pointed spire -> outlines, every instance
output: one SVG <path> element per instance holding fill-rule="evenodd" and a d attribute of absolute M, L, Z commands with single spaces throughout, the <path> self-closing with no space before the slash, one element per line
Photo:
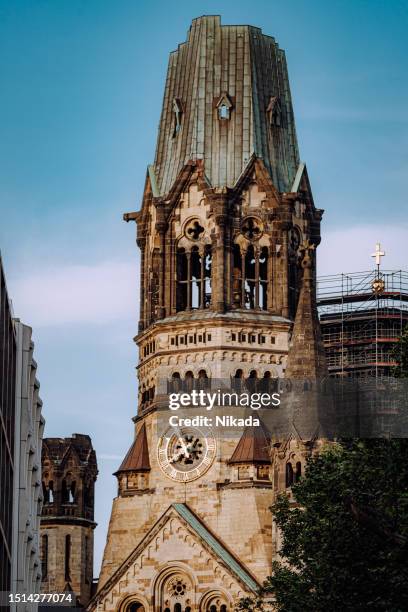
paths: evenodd
<path fill-rule="evenodd" d="M 270 455 L 270 438 L 262 424 L 257 427 L 247 427 L 244 431 L 228 463 L 230 464 L 234 463 L 271 464 Z"/>
<path fill-rule="evenodd" d="M 328 375 L 325 353 L 317 310 L 312 270 L 313 261 L 312 256 L 315 246 L 307 242 L 303 247 L 304 255 L 302 260 L 303 274 L 302 283 L 291 340 L 285 373 L 285 378 L 300 379 L 318 379 Z"/>
<path fill-rule="evenodd" d="M 134 471 L 135 472 L 143 472 L 150 471 L 150 466 L 148 446 L 145 423 L 144 422 L 139 430 L 134 441 L 126 455 L 120 467 L 115 474 L 116 475 L 122 472 Z"/>

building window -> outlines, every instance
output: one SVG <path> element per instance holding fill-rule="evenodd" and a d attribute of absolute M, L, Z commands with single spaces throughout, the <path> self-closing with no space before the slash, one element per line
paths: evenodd
<path fill-rule="evenodd" d="M 66 535 L 65 540 L 65 578 L 66 582 L 71 580 L 70 573 L 70 567 L 71 545 L 71 537 L 70 535 Z"/>
<path fill-rule="evenodd" d="M 286 488 L 290 488 L 293 484 L 294 480 L 294 474 L 292 464 L 289 462 L 287 462 L 286 467 L 286 476 L 285 480 Z"/>
<path fill-rule="evenodd" d="M 297 462 L 296 464 L 295 481 L 295 482 L 299 482 L 301 478 L 302 472 L 302 467 L 301 462 Z"/>
<path fill-rule="evenodd" d="M 48 485 L 44 482 L 42 483 L 43 497 L 44 503 L 53 503 L 54 499 L 53 494 L 53 481 L 49 481 Z"/>
<path fill-rule="evenodd" d="M 180 390 L 181 386 L 181 380 L 180 373 L 175 371 L 172 375 L 170 383 L 170 391 L 173 392 L 177 392 Z"/>
<path fill-rule="evenodd" d="M 219 119 L 224 120 L 228 120 L 230 117 L 230 113 L 229 109 L 225 103 L 224 103 L 220 105 L 218 109 L 218 113 Z"/>
<path fill-rule="evenodd" d="M 178 98 L 174 98 L 173 103 L 173 133 L 172 135 L 174 139 L 180 131 L 181 130 L 182 108 L 181 102 Z"/>
<path fill-rule="evenodd" d="M 74 481 L 68 484 L 65 478 L 62 482 L 62 503 L 65 504 L 74 504 L 75 502 L 75 498 L 76 482 Z"/>
<path fill-rule="evenodd" d="M 270 97 L 269 103 L 267 107 L 267 113 L 268 119 L 270 126 L 280 127 L 282 123 L 282 111 L 280 101 L 277 96 Z"/>
<path fill-rule="evenodd" d="M 232 104 L 231 100 L 228 95 L 227 92 L 223 92 L 216 105 L 218 118 L 221 121 L 226 121 L 230 120 L 231 116 Z"/>
<path fill-rule="evenodd" d="M 46 534 L 42 536 L 41 541 L 41 564 L 42 578 L 43 582 L 47 578 L 48 574 L 48 534 L 47 536 Z"/>
<path fill-rule="evenodd" d="M 260 480 L 269 480 L 269 468 L 267 465 L 257 466 L 257 478 Z"/>
<path fill-rule="evenodd" d="M 204 309 L 210 307 L 211 297 L 211 270 L 212 264 L 211 247 L 207 244 L 203 249 L 196 246 L 192 247 L 190 251 L 186 251 L 183 247 L 177 250 L 177 286 L 176 307 L 177 311 L 196 309 Z"/>
<path fill-rule="evenodd" d="M 242 251 L 237 243 L 234 247 L 233 280 L 233 300 L 235 308 L 258 309 L 267 310 L 268 294 L 268 250 L 266 246 L 259 249 L 255 249 L 253 245 L 249 245 L 246 251 Z"/>
<path fill-rule="evenodd" d="M 126 608 L 126 612 L 144 612 L 144 607 L 141 603 L 137 602 L 131 602 Z"/>

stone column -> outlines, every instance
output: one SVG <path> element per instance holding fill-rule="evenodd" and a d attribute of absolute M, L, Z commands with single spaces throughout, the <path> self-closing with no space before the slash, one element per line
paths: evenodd
<path fill-rule="evenodd" d="M 226 302 L 226 285 L 227 281 L 225 273 L 225 243 L 227 216 L 227 211 L 228 195 L 225 187 L 215 191 L 211 198 L 213 201 L 212 205 L 216 226 L 215 240 L 212 242 L 215 247 L 215 259 L 212 272 L 212 306 L 216 311 L 221 313 L 225 312 Z"/>
<path fill-rule="evenodd" d="M 155 224 L 155 228 L 159 236 L 160 247 L 159 268 L 158 274 L 159 282 L 159 290 L 158 305 L 157 318 L 162 319 L 166 316 L 165 309 L 165 249 L 165 244 L 167 225 L 164 221 L 160 221 Z"/>
<path fill-rule="evenodd" d="M 145 288 L 145 257 L 146 237 L 139 235 L 139 226 L 138 229 L 138 236 L 136 240 L 137 245 L 140 249 L 141 253 L 140 270 L 140 311 L 139 328 L 139 332 L 143 331 L 146 327 Z"/>

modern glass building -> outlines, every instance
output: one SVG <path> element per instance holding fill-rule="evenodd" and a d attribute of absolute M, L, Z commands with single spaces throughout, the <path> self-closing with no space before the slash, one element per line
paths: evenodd
<path fill-rule="evenodd" d="M 10 591 L 11 585 L 12 551 L 13 484 L 14 464 L 13 460 L 15 440 L 15 409 L 16 387 L 16 365 L 17 343 L 12 315 L 12 310 L 7 291 L 2 262 L 0 256 L 0 493 L 0 591 Z"/>

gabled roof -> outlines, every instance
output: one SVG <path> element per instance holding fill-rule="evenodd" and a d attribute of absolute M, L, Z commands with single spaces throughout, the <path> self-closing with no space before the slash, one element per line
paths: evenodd
<path fill-rule="evenodd" d="M 270 438 L 262 424 L 257 427 L 247 427 L 244 431 L 233 454 L 228 462 L 231 463 L 270 464 Z"/>
<path fill-rule="evenodd" d="M 251 591 L 256 592 L 260 589 L 256 581 L 248 572 L 233 556 L 219 540 L 215 537 L 189 508 L 185 503 L 176 503 L 172 505 L 179 514 L 216 555 L 221 558 L 230 571 L 236 575 Z"/>
<path fill-rule="evenodd" d="M 221 96 L 216 104 L 216 106 L 217 108 L 223 104 L 225 104 L 229 110 L 233 106 L 231 101 L 227 92 L 222 92 Z"/>
<path fill-rule="evenodd" d="M 261 586 L 249 572 L 215 535 L 205 525 L 192 511 L 185 503 L 174 503 L 168 508 L 129 555 L 94 596 L 88 606 L 88 610 L 94 610 L 101 598 L 105 597 L 119 583 L 121 578 L 129 569 L 172 517 L 178 517 L 188 530 L 195 535 L 205 548 L 216 557 L 219 562 L 249 591 L 256 593 L 260 591 Z"/>
<path fill-rule="evenodd" d="M 127 453 L 121 465 L 115 474 L 115 475 L 121 472 L 132 471 L 145 472 L 150 470 L 149 452 L 145 424 L 144 422 L 142 426 L 139 430 L 133 443 Z"/>

